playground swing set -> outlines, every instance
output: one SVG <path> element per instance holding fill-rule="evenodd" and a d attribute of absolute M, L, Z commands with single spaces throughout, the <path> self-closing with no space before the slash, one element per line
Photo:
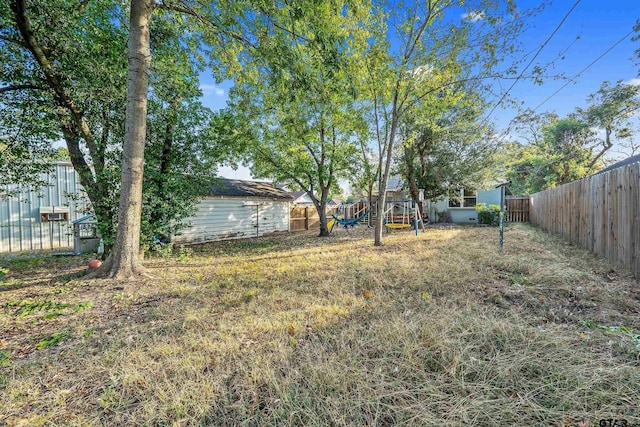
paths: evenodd
<path fill-rule="evenodd" d="M 418 235 L 420 227 L 425 232 L 425 224 L 421 216 L 417 201 L 411 200 L 402 200 L 400 201 L 388 201 L 384 214 L 384 224 L 388 233 L 391 230 L 398 230 L 414 228 L 416 236 Z"/>
<path fill-rule="evenodd" d="M 384 211 L 384 224 L 388 233 L 391 230 L 398 230 L 407 229 L 413 227 L 417 237 L 420 226 L 425 232 L 425 225 L 420 213 L 417 202 L 413 200 L 403 200 L 399 201 L 386 201 L 387 208 Z M 371 210 L 371 206 L 359 215 L 351 218 L 347 218 L 347 212 L 349 206 L 343 204 L 340 207 L 337 215 L 332 215 L 332 219 L 328 222 L 328 228 L 331 233 L 338 223 L 348 231 L 349 227 L 353 228 L 359 222 L 367 218 Z"/>
<path fill-rule="evenodd" d="M 333 215 L 331 220 L 327 224 L 330 234 L 339 223 L 344 229 L 348 231 L 349 227 L 353 228 L 356 224 L 368 217 L 371 208 L 366 209 L 362 214 L 362 211 L 358 212 L 354 212 L 354 206 L 357 204 L 346 204 L 342 203 L 338 209 L 337 214 Z M 347 216 L 354 216 L 350 218 Z M 340 214 L 342 217 L 341 219 Z"/>

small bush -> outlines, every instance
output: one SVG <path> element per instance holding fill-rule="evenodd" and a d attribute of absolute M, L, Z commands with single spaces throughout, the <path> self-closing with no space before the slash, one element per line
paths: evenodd
<path fill-rule="evenodd" d="M 193 249 L 183 246 L 185 245 L 180 245 L 177 252 L 177 260 L 183 262 L 189 260 L 193 254 Z"/>
<path fill-rule="evenodd" d="M 168 258 L 172 256 L 173 255 L 174 247 L 173 243 L 158 243 L 150 247 L 150 251 L 154 252 L 163 258 Z"/>
<path fill-rule="evenodd" d="M 495 226 L 499 225 L 500 207 L 499 205 L 492 204 L 487 206 L 486 204 L 482 203 L 476 205 L 476 210 L 478 214 L 478 223 L 481 224 Z"/>

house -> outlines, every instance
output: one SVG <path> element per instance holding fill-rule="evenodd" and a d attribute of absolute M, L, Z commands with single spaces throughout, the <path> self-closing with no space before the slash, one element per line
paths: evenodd
<path fill-rule="evenodd" d="M 11 252 L 68 248 L 73 247 L 73 233 L 72 222 L 86 214 L 88 207 L 88 201 L 84 195 L 84 191 L 80 183 L 79 177 L 69 162 L 58 162 L 53 165 L 52 173 L 48 174 L 43 174 L 42 178 L 47 184 L 42 187 L 33 189 L 23 189 L 9 185 L 4 189 L 10 196 L 0 200 L 0 252 Z"/>
<path fill-rule="evenodd" d="M 315 205 L 310 195 L 305 191 L 292 191 L 287 193 L 292 197 L 291 203 L 293 206 L 304 207 L 309 206 L 311 207 Z"/>
<path fill-rule="evenodd" d="M 183 221 L 190 225 L 177 235 L 172 237 L 172 243 L 197 243 L 222 240 L 264 236 L 272 233 L 289 231 L 290 204 L 292 197 L 289 193 L 269 183 L 263 182 L 235 180 L 221 178 L 217 178 L 197 206 L 195 215 Z"/>
<path fill-rule="evenodd" d="M 443 197 L 436 199 L 422 201 L 423 205 L 422 211 L 429 220 L 434 221 L 444 220 L 443 213 L 447 212 L 450 217 L 450 221 L 456 223 L 477 223 L 477 218 L 476 205 L 482 203 L 489 205 L 500 205 L 501 189 L 495 187 L 499 184 L 496 182 L 480 190 L 470 189 L 459 189 L 454 191 L 450 197 Z M 391 176 L 387 182 L 386 199 L 387 203 L 394 202 L 398 202 L 413 199 L 406 188 L 405 181 L 399 176 Z"/>
<path fill-rule="evenodd" d="M 398 176 L 392 176 L 387 180 L 386 197 L 386 201 L 395 201 L 406 200 L 411 198 L 408 194 L 405 188 L 405 183 L 403 179 Z"/>
<path fill-rule="evenodd" d="M 449 197 L 445 197 L 435 200 L 427 200 L 426 203 L 430 218 L 437 221 L 443 219 L 443 213 L 448 212 L 452 223 L 478 223 L 476 205 L 483 203 L 487 205 L 500 205 L 501 201 L 501 190 L 497 182 L 486 186 L 482 190 L 461 189 L 455 190 Z"/>
<path fill-rule="evenodd" d="M 401 177 L 397 176 L 390 176 L 387 182 L 386 193 L 385 191 L 387 201 L 399 201 L 411 199 L 411 196 L 409 195 L 405 185 L 405 181 Z M 378 190 L 374 188 L 373 193 L 373 201 L 378 200 Z"/>
<path fill-rule="evenodd" d="M 343 200 L 335 198 L 333 198 L 327 202 L 327 207 L 332 208 L 337 208 L 341 206 L 344 202 Z"/>

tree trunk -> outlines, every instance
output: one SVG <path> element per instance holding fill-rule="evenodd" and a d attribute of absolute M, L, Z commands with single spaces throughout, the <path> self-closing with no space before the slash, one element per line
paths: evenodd
<path fill-rule="evenodd" d="M 611 127 L 605 127 L 605 141 L 602 149 L 594 158 L 588 165 L 588 169 L 592 169 L 597 162 L 613 145 L 610 138 L 612 131 Z"/>
<path fill-rule="evenodd" d="M 322 188 L 321 192 L 320 199 L 315 205 L 318 212 L 320 225 L 320 230 L 319 237 L 328 237 L 330 234 L 328 228 L 328 223 L 327 219 L 326 210 L 328 194 L 328 187 Z"/>
<path fill-rule="evenodd" d="M 319 237 L 328 237 L 330 234 L 328 228 L 328 224 L 326 212 L 326 202 L 321 204 L 321 206 L 319 210 L 320 220 L 320 230 Z"/>
<path fill-rule="evenodd" d="M 384 223 L 384 216 L 383 218 L 386 202 L 386 194 L 387 184 L 390 174 L 392 163 L 393 153 L 393 149 L 397 127 L 398 114 L 397 109 L 397 88 L 396 91 L 393 106 L 391 127 L 387 143 L 387 147 L 386 158 L 383 172 L 380 176 L 377 212 L 377 216 L 375 224 L 374 237 L 374 246 L 383 246 L 382 238 Z"/>
<path fill-rule="evenodd" d="M 371 210 L 373 202 L 373 185 L 371 182 L 368 186 L 367 191 L 367 197 L 369 205 L 369 209 L 370 209 L 368 217 L 368 226 L 370 229 L 373 225 L 373 213 Z"/>
<path fill-rule="evenodd" d="M 130 279 L 144 272 L 140 259 L 140 238 L 144 150 L 146 137 L 147 97 L 151 56 L 149 26 L 153 9 L 154 0 L 132 0 L 130 16 L 130 34 L 128 48 L 128 68 L 125 134 L 121 180 L 121 189 L 116 237 L 111 254 L 105 263 L 105 269 L 109 277 L 120 279 Z"/>
<path fill-rule="evenodd" d="M 24 46 L 29 50 L 42 72 L 43 78 L 42 83 L 50 88 L 53 94 L 53 99 L 57 107 L 60 127 L 65 140 L 72 164 L 79 176 L 81 184 L 84 188 L 93 207 L 98 223 L 103 225 L 101 232 L 104 237 L 110 237 L 112 219 L 114 214 L 112 205 L 108 199 L 107 192 L 101 179 L 105 164 L 104 152 L 106 143 L 98 146 L 90 129 L 84 113 L 76 101 L 72 98 L 71 93 L 65 85 L 66 80 L 59 74 L 48 55 L 49 49 L 38 41 L 26 9 L 25 0 L 15 0 L 10 3 L 10 7 L 14 14 L 15 21 L 24 42 Z M 85 142 L 92 160 L 91 168 L 81 148 L 81 139 Z M 107 135 L 109 126 L 106 122 L 103 127 L 103 136 Z"/>
<path fill-rule="evenodd" d="M 168 176 L 171 170 L 173 158 L 173 148 L 175 129 L 177 122 L 177 111 L 182 98 L 179 96 L 175 96 L 172 101 L 168 109 L 167 120 L 164 135 L 163 145 L 161 153 L 159 172 L 154 182 L 157 189 L 156 199 L 157 205 L 157 209 L 153 209 L 150 215 L 150 223 L 154 226 L 153 233 L 159 232 L 165 224 L 162 217 L 163 206 L 167 203 L 171 203 L 172 198 L 171 194 L 167 194 L 166 187 Z"/>

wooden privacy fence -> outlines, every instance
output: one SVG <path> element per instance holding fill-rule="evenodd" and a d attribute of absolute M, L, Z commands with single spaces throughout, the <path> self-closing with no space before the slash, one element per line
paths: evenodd
<path fill-rule="evenodd" d="M 506 218 L 508 222 L 530 222 L 529 213 L 530 209 L 529 204 L 529 196 L 507 196 L 506 200 L 507 218 Z"/>
<path fill-rule="evenodd" d="M 531 222 L 540 226 L 546 231 L 558 234 L 570 241 L 587 249 L 596 254 L 607 258 L 611 263 L 631 269 L 636 278 L 640 278 L 640 163 L 634 163 L 555 188 L 540 192 L 530 196 L 530 208 Z"/>
<path fill-rule="evenodd" d="M 314 206 L 298 207 L 292 206 L 290 209 L 290 231 L 298 231 L 314 229 L 319 229 L 320 223 L 320 219 L 316 209 Z M 337 212 L 337 208 L 326 208 L 327 217 L 329 218 Z"/>

